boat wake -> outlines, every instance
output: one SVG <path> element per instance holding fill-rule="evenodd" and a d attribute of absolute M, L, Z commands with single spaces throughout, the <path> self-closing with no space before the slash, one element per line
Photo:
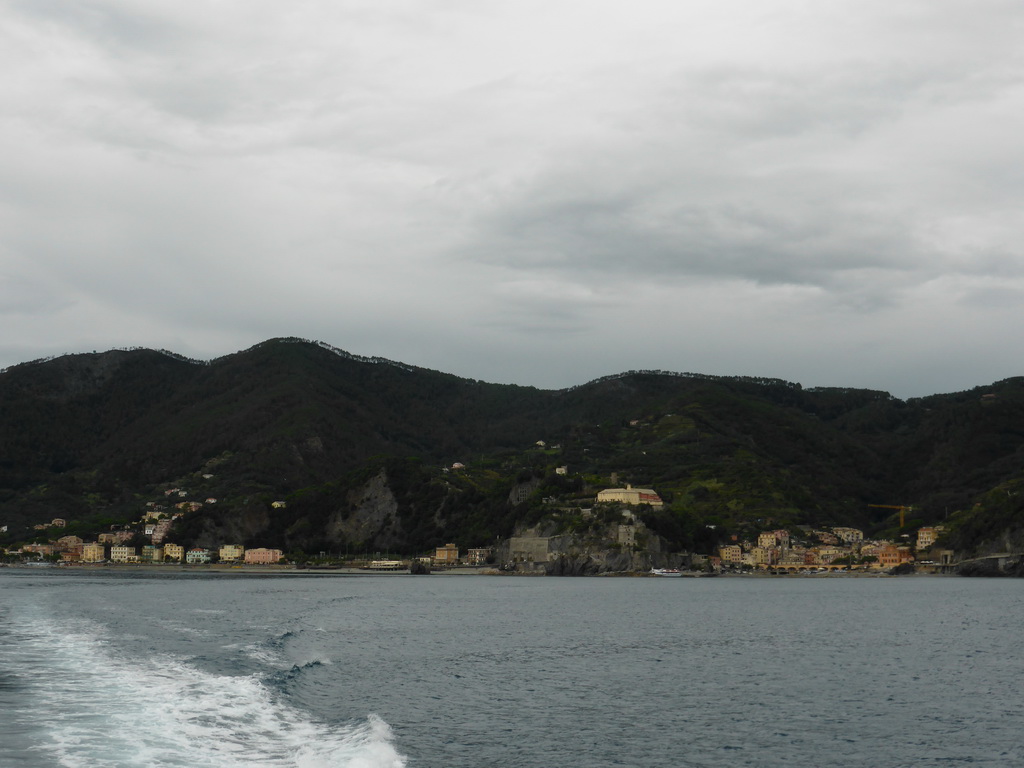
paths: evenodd
<path fill-rule="evenodd" d="M 133 766 L 216 768 L 249 768 L 253 765 L 295 768 L 405 768 L 405 759 L 395 750 L 391 729 L 383 720 L 372 714 L 356 722 L 319 723 L 275 694 L 259 676 L 216 675 L 195 668 L 182 659 L 166 654 L 143 660 L 123 657 L 102 627 L 85 621 L 63 622 L 35 616 L 20 623 L 15 643 L 3 650 L 3 666 L 32 670 L 13 716 L 12 729 L 31 734 L 32 751 L 47 753 L 64 768 L 122 768 Z"/>

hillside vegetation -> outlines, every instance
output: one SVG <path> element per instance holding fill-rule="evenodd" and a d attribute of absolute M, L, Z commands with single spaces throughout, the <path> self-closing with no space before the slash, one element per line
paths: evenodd
<path fill-rule="evenodd" d="M 884 392 L 850 389 L 807 389 L 786 381 L 645 371 L 623 373 L 561 391 L 484 383 L 382 360 L 357 358 L 323 344 L 280 338 L 205 364 L 151 349 L 84 354 L 16 366 L 0 374 L 0 526 L 8 525 L 6 540 L 24 536 L 24 528 L 60 516 L 73 521 L 136 519 L 145 502 L 160 499 L 169 488 L 186 488 L 193 499 L 217 498 L 181 520 L 177 537 L 187 544 L 229 535 L 251 546 L 271 544 L 303 549 L 360 547 L 412 552 L 450 540 L 474 547 L 509 535 L 515 525 L 560 515 L 571 525 L 569 510 L 587 503 L 600 488 L 627 483 L 654 487 L 666 502 L 664 510 L 645 513 L 647 524 L 678 548 L 710 549 L 718 539 L 780 525 L 853 525 L 877 534 L 899 535 L 897 515 L 871 504 L 912 505 L 906 527 L 945 522 L 952 528 L 947 538 L 961 552 L 992 551 L 1020 546 L 1024 477 L 1024 380 L 1015 378 L 965 392 L 901 401 Z"/>

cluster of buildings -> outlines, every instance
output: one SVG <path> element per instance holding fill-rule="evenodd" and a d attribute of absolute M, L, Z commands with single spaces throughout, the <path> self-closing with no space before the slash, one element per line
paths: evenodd
<path fill-rule="evenodd" d="M 419 560 L 428 562 L 432 565 L 438 567 L 449 567 L 459 565 L 481 566 L 485 565 L 493 552 L 493 548 L 469 548 L 466 552 L 466 557 L 461 559 L 458 547 L 453 543 L 448 543 L 441 547 L 437 547 L 433 556 L 428 556 Z"/>
<path fill-rule="evenodd" d="M 204 564 L 213 562 L 215 558 L 221 563 L 278 564 L 284 557 L 282 550 L 263 548 L 246 549 L 240 545 L 226 544 L 216 549 L 194 548 L 186 550 L 183 546 L 172 543 L 161 544 L 157 543 L 137 547 L 123 543 L 136 535 L 134 531 L 117 531 L 110 534 L 100 534 L 96 542 L 86 542 L 76 536 L 66 536 L 45 544 L 29 544 L 21 547 L 20 552 L 24 554 L 37 554 L 41 556 L 59 555 L 63 563 L 157 563 L 174 562 L 192 564 Z"/>
<path fill-rule="evenodd" d="M 207 498 L 203 501 L 187 500 L 189 491 L 176 487 L 163 491 L 170 503 L 147 502 L 142 517 L 130 525 L 99 534 L 94 542 L 87 542 L 75 535 L 64 536 L 43 544 L 25 544 L 17 551 L 22 554 L 33 554 L 43 557 L 59 556 L 63 563 L 170 563 L 203 564 L 218 561 L 222 563 L 277 564 L 283 560 L 283 551 L 279 549 L 261 548 L 247 549 L 237 544 L 225 544 L 215 549 L 199 548 L 186 549 L 182 546 L 166 540 L 176 522 L 185 514 L 217 502 L 216 498 Z M 67 527 L 66 519 L 56 518 L 49 523 L 34 526 L 35 531 Z M 130 544 L 140 534 L 151 542 L 142 546 Z"/>
<path fill-rule="evenodd" d="M 945 528 L 941 526 L 920 528 L 915 543 L 897 543 L 890 540 L 865 540 L 862 530 L 846 527 L 836 527 L 826 530 L 807 529 L 807 540 L 817 542 L 811 546 L 794 540 L 788 530 L 782 529 L 760 533 L 756 541 L 740 541 L 720 547 L 717 558 L 711 559 L 714 565 L 722 567 L 739 567 L 797 569 L 834 566 L 839 561 L 845 565 L 882 569 L 889 569 L 907 563 L 912 563 L 920 555 L 930 550 Z"/>
<path fill-rule="evenodd" d="M 493 548 L 468 548 L 465 558 L 460 557 L 459 548 L 453 543 L 448 543 L 441 547 L 437 547 L 433 555 L 425 555 L 414 560 L 422 565 L 437 568 L 449 568 L 461 565 L 478 566 L 485 565 L 493 552 Z M 411 565 L 408 561 L 398 560 L 372 560 L 364 567 L 369 570 L 382 571 L 392 571 L 403 570 Z"/>
<path fill-rule="evenodd" d="M 179 511 L 171 512 L 161 505 L 149 502 L 141 519 L 126 527 L 99 534 L 96 541 L 88 542 L 75 535 L 69 535 L 41 544 L 25 544 L 15 552 L 43 557 L 59 556 L 61 562 L 96 564 L 103 563 L 134 564 L 178 563 L 200 565 L 215 562 L 223 564 L 274 565 L 284 562 L 284 551 L 274 548 L 246 548 L 239 544 L 225 544 L 213 549 L 197 547 L 187 549 L 181 545 L 166 540 L 174 524 L 195 502 L 180 502 L 174 505 Z M 469 548 L 462 557 L 455 543 L 448 543 L 418 560 L 424 564 L 442 568 L 463 565 L 479 566 L 486 564 L 494 551 L 490 548 Z M 408 567 L 408 561 L 373 561 L 370 567 L 380 570 L 394 570 Z M 34 527 L 38 530 L 66 527 L 66 520 L 56 518 L 53 522 Z M 151 542 L 137 547 L 140 534 Z M 165 492 L 169 494 L 185 494 L 176 488 Z M 215 503 L 216 499 L 207 499 L 205 503 Z M 284 502 L 273 502 L 278 506 L 284 506 Z"/>

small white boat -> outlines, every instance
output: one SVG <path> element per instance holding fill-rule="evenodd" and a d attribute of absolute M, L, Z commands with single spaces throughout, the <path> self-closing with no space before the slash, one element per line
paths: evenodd
<path fill-rule="evenodd" d="M 677 569 L 651 568 L 650 574 L 656 576 L 674 576 L 676 577 L 681 576 L 681 571 Z"/>

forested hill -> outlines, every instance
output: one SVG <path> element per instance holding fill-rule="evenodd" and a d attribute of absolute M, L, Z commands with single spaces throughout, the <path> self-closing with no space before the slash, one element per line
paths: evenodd
<path fill-rule="evenodd" d="M 1020 527 L 1024 454 L 1024 380 L 1015 378 L 965 392 L 901 401 L 884 392 L 852 389 L 808 389 L 780 380 L 700 376 L 652 371 L 628 372 L 560 391 L 485 383 L 375 358 L 358 358 L 321 343 L 279 338 L 205 364 L 161 351 L 136 350 L 74 355 L 12 367 L 0 374 L 0 524 L 14 530 L 59 516 L 71 519 L 136 514 L 141 503 L 177 483 L 206 474 L 205 492 L 219 499 L 217 510 L 204 510 L 207 526 L 278 498 L 296 498 L 294 507 L 343 504 L 343 490 L 388 466 L 391 479 L 405 477 L 399 504 L 406 521 L 405 547 L 425 546 L 443 537 L 461 538 L 460 525 L 472 520 L 472 536 L 507 536 L 515 522 L 542 513 L 539 496 L 513 506 L 508 490 L 529 480 L 545 498 L 581 496 L 613 482 L 654 486 L 670 504 L 656 525 L 669 532 L 712 526 L 722 533 L 770 524 L 847 524 L 893 533 L 897 524 L 892 511 L 869 504 L 914 505 L 908 525 L 954 522 L 953 543 L 966 550 L 1001 541 Z M 289 512 L 288 530 L 305 530 L 305 544 L 317 543 L 316 514 L 304 523 Z M 458 480 L 440 472 L 457 461 L 467 467 Z M 560 465 L 569 468 L 566 476 L 552 474 Z"/>

